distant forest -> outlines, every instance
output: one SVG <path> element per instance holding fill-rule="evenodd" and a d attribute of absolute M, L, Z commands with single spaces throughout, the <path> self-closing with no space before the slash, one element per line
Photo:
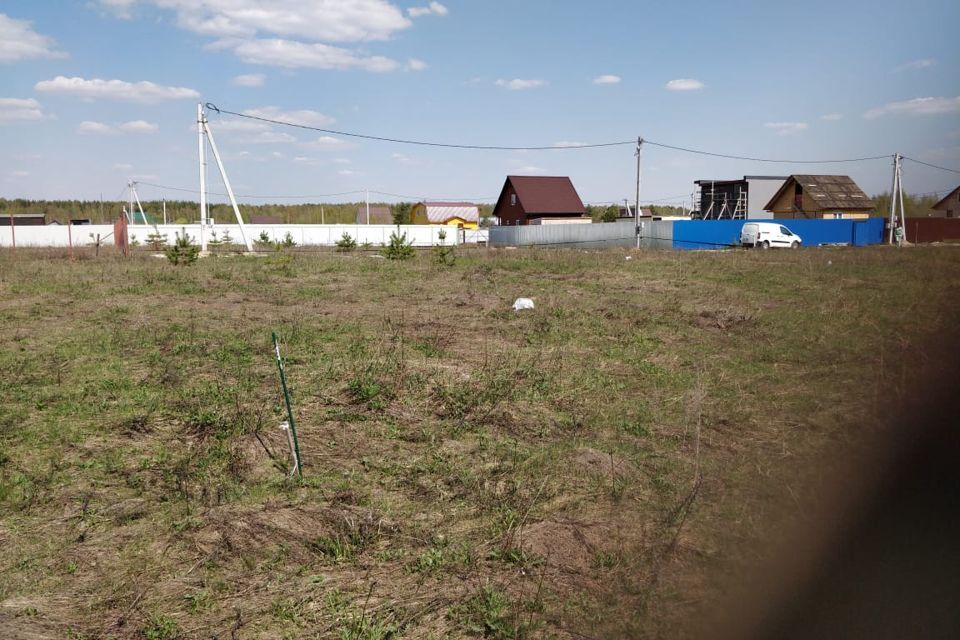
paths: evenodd
<path fill-rule="evenodd" d="M 55 221 L 63 223 L 70 219 L 89 219 L 95 223 L 109 223 L 119 216 L 125 203 L 72 200 L 33 200 L 0 198 L 0 215 L 28 213 L 44 213 L 48 222 Z M 326 204 L 281 204 L 239 205 L 246 222 L 252 216 L 272 216 L 290 224 L 314 224 L 324 222 L 331 224 L 355 224 L 357 208 L 365 203 L 348 203 Z M 169 223 L 184 224 L 199 222 L 198 202 L 167 200 L 166 205 L 167 219 Z M 926 217 L 933 213 L 932 207 L 940 199 L 935 195 L 914 196 L 903 194 L 907 217 Z M 163 219 L 163 201 L 141 201 L 150 223 L 160 223 Z M 228 224 L 233 218 L 232 208 L 227 204 L 212 204 L 209 209 L 212 219 Z M 370 207 L 389 207 L 397 219 L 408 220 L 411 203 L 371 203 Z M 884 216 L 890 212 L 890 193 L 883 193 L 873 197 L 875 215 Z M 680 215 L 681 209 L 667 206 L 652 206 L 655 215 Z M 494 205 L 482 204 L 480 208 L 481 218 L 490 217 Z M 604 209 L 600 207 L 587 207 L 594 218 L 599 219 Z"/>

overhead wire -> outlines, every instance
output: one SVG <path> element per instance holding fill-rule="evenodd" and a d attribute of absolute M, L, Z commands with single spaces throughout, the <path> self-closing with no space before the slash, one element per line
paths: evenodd
<path fill-rule="evenodd" d="M 449 143 L 395 138 L 350 132 L 325 128 L 275 119 L 223 109 L 212 103 L 206 103 L 207 108 L 216 112 L 280 126 L 284 126 L 341 136 L 400 144 L 434 147 L 476 150 L 533 151 L 548 150 L 571 150 L 630 145 L 636 145 L 636 140 L 570 145 L 529 146 L 488 145 Z"/>
<path fill-rule="evenodd" d="M 904 160 L 908 160 L 915 163 L 929 167 L 953 173 L 960 174 L 960 170 L 945 167 L 929 163 L 905 156 L 901 156 Z"/>

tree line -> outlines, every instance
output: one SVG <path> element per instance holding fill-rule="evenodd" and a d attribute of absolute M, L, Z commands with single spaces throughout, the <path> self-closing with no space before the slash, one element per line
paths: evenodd
<path fill-rule="evenodd" d="M 109 223 L 119 218 L 126 203 L 77 200 L 36 200 L 0 198 L 0 217 L 12 214 L 43 213 L 48 223 L 54 221 L 65 223 L 72 219 L 87 219 L 94 223 Z M 363 210 L 365 202 L 348 203 L 272 204 L 240 205 L 241 213 L 247 223 L 254 216 L 269 216 L 287 224 L 356 224 L 358 209 Z M 187 224 L 199 222 L 199 204 L 193 201 L 169 200 L 165 202 L 168 223 Z M 924 194 L 916 196 L 904 193 L 904 206 L 907 217 L 926 217 L 935 213 L 932 207 L 940 200 L 936 195 Z M 370 207 L 390 207 L 394 224 L 406 224 L 410 222 L 410 213 L 415 203 L 407 202 L 395 203 L 371 202 Z M 599 206 L 587 205 L 587 215 L 595 221 L 614 221 L 619 217 L 620 209 L 619 205 Z M 141 201 L 149 223 L 155 224 L 163 222 L 164 201 Z M 215 220 L 228 224 L 235 218 L 230 204 L 209 204 L 209 215 Z M 873 197 L 874 216 L 887 216 L 890 209 L 890 193 L 886 192 Z M 683 215 L 683 209 L 673 206 L 656 205 L 648 207 L 656 216 L 670 216 Z M 489 204 L 479 204 L 481 220 L 491 217 L 493 206 Z M 136 219 L 139 223 L 139 210 L 135 204 Z"/>

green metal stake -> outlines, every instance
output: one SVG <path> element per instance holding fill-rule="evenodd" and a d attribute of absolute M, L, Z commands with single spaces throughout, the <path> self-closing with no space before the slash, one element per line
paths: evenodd
<path fill-rule="evenodd" d="M 302 481 L 301 459 L 297 434 L 291 403 L 290 397 L 285 377 L 285 369 L 280 352 L 279 340 L 276 332 L 272 332 L 272 336 L 274 344 L 277 363 L 287 411 L 289 425 L 292 435 L 294 446 L 294 452 L 298 479 Z"/>

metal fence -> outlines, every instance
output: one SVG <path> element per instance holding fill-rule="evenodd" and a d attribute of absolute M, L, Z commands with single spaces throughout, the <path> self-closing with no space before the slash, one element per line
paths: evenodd
<path fill-rule="evenodd" d="M 95 246 L 99 237 L 101 246 L 114 244 L 113 235 L 114 227 L 112 223 L 103 225 L 56 225 L 0 227 L 0 247 L 10 247 L 14 246 L 19 247 L 72 247 Z"/>
<path fill-rule="evenodd" d="M 568 224 L 513 226 L 498 226 L 490 228 L 488 245 L 492 247 L 548 246 L 561 247 L 599 248 L 617 246 L 632 246 L 636 244 L 635 226 L 633 221 L 597 224 Z"/>

